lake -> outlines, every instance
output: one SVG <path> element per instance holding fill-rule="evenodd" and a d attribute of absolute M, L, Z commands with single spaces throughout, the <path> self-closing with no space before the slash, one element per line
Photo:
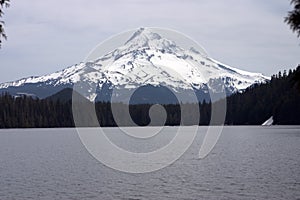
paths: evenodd
<path fill-rule="evenodd" d="M 198 159 L 198 153 L 207 127 L 199 127 L 198 133 L 191 147 L 174 163 L 158 171 L 140 174 L 133 174 L 121 172 L 107 167 L 93 157 L 83 146 L 75 129 L 14 129 L 0 130 L 0 200 L 13 199 L 99 199 L 300 199 L 300 126 L 281 126 L 261 127 L 240 126 L 238 127 L 224 127 L 223 132 L 214 149 L 205 159 Z M 170 134 L 156 137 L 153 144 L 147 146 L 144 140 L 141 145 L 128 146 L 129 151 L 144 151 L 151 150 L 158 145 L 164 145 L 171 138 L 173 129 L 169 126 Z M 119 128 L 106 128 L 112 140 L 120 146 L 126 146 L 125 138 L 116 134 Z M 142 132 L 147 132 L 147 128 L 143 128 Z"/>

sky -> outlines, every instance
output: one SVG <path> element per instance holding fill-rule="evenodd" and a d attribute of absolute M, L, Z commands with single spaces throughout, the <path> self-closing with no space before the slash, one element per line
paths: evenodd
<path fill-rule="evenodd" d="M 300 62 L 300 39 L 290 30 L 288 25 L 284 23 L 284 18 L 292 8 L 288 0 L 274 0 L 270 1 L 254 0 L 216 0 L 212 1 L 202 0 L 108 0 L 104 1 L 98 0 L 53 0 L 49 1 L 33 0 L 12 0 L 10 7 L 4 10 L 5 14 L 3 19 L 6 24 L 5 28 L 8 40 L 3 42 L 0 52 L 0 82 L 11 81 L 30 76 L 37 76 L 52 73 L 83 61 L 92 49 L 107 38 L 124 31 L 141 27 L 160 27 L 176 30 L 190 37 L 206 49 L 210 57 L 233 67 L 253 72 L 259 72 L 269 76 L 276 73 L 280 70 L 295 68 Z"/>

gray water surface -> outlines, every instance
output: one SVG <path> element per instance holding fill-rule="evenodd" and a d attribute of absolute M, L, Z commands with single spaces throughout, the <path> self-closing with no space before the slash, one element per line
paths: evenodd
<path fill-rule="evenodd" d="M 300 127 L 294 126 L 254 127 L 241 126 L 243 127 L 225 127 L 219 141 L 209 156 L 202 160 L 198 159 L 198 153 L 207 127 L 200 127 L 195 141 L 186 153 L 173 164 L 161 170 L 144 174 L 130 174 L 117 171 L 105 166 L 91 156 L 83 146 L 77 134 L 76 129 L 20 129 L 0 130 L 0 199 L 94 199 L 300 199 Z M 173 129 L 169 128 L 169 135 L 159 136 L 150 145 L 144 142 L 140 145 L 126 146 L 130 150 L 143 152 L 166 144 L 173 136 Z M 118 128 L 106 128 L 111 140 L 124 147 L 130 143 L 123 136 L 118 134 Z M 147 132 L 147 127 L 142 129 Z"/>

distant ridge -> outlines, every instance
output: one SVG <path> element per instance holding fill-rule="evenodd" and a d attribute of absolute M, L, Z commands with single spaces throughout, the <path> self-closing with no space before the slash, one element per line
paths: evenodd
<path fill-rule="evenodd" d="M 59 101 L 63 103 L 70 102 L 72 102 L 72 100 L 75 96 L 76 101 L 82 101 L 80 102 L 87 101 L 85 97 L 82 96 L 82 95 L 75 91 L 71 88 L 66 88 L 46 98 L 46 100 L 54 101 Z"/>
<path fill-rule="evenodd" d="M 65 102 L 70 101 L 72 100 L 72 96 L 73 90 L 72 88 L 66 88 L 46 98 L 47 100 L 58 101 Z"/>

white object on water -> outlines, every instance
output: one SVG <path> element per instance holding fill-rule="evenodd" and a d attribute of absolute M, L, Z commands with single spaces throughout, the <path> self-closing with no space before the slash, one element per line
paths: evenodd
<path fill-rule="evenodd" d="M 273 116 L 272 116 L 261 125 L 263 126 L 269 126 L 273 125 Z"/>

